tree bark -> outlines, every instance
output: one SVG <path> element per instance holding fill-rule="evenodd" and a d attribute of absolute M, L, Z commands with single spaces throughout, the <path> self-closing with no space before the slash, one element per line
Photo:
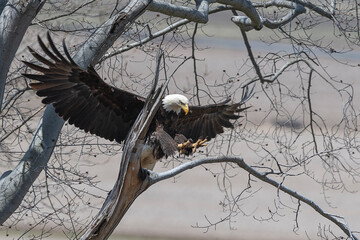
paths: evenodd
<path fill-rule="evenodd" d="M 6 5 L 8 1 L 9 0 L 3 0 L 1 1 L 0 2 L 0 14 L 1 14 Z"/>
<path fill-rule="evenodd" d="M 0 178 L 0 224 L 4 223 L 9 216 L 14 212 L 21 203 L 28 190 L 32 184 L 46 165 L 52 153 L 59 134 L 63 125 L 64 121 L 57 116 L 52 106 L 48 106 L 45 111 L 34 136 L 32 142 L 23 158 L 13 171 L 9 171 Z M 126 29 L 126 27 L 136 19 L 148 5 L 149 0 L 133 0 L 124 8 L 98 28 L 89 38 L 74 57 L 74 61 L 82 68 L 86 68 L 90 63 L 94 64 Z"/>
<path fill-rule="evenodd" d="M 2 1 L 0 4 L 0 113 L 2 109 L 2 103 L 4 96 L 5 85 L 8 71 L 14 57 L 22 39 L 27 29 L 31 22 L 45 3 L 45 1 L 33 0 L 29 1 L 19 0 L 11 0 L 7 1 Z"/>
<path fill-rule="evenodd" d="M 162 54 L 158 54 L 157 59 L 157 66 L 152 90 L 149 95 L 145 104 L 145 105 L 131 129 L 125 143 L 124 149 L 120 165 L 120 169 L 117 181 L 98 214 L 90 224 L 87 230 L 80 239 L 83 240 L 101 240 L 108 239 L 127 211 L 136 198 L 150 186 L 149 170 L 141 169 L 140 160 L 142 149 L 149 126 L 151 122 L 162 102 L 162 99 L 168 84 L 170 78 L 163 84 L 161 90 L 155 93 L 155 89 L 157 84 L 160 69 L 160 65 Z"/>

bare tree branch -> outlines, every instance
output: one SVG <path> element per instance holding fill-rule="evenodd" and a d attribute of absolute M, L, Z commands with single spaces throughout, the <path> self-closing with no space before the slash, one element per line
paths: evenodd
<path fill-rule="evenodd" d="M 234 7 L 235 9 L 240 11 L 244 13 L 251 22 L 251 24 L 256 30 L 260 30 L 262 28 L 263 24 L 261 20 L 261 17 L 256 9 L 253 5 L 251 1 L 245 0 L 217 0 L 218 3 L 229 5 Z"/>
<path fill-rule="evenodd" d="M 27 29 L 31 22 L 38 12 L 42 7 L 46 1 L 33 0 L 29 1 L 19 0 L 10 0 L 8 1 L 2 1 L 0 7 L 0 32 L 1 36 L 0 41 L 0 55 L 1 59 L 0 64 L 0 113 L 2 110 L 2 103 L 4 96 L 5 85 L 9 68 L 21 41 Z"/>
<path fill-rule="evenodd" d="M 267 7 L 274 6 L 287 8 L 292 9 L 288 14 L 280 19 L 276 20 L 271 20 L 267 18 L 263 17 L 260 18 L 261 23 L 265 26 L 271 29 L 275 29 L 286 24 L 290 22 L 294 19 L 299 15 L 305 13 L 306 11 L 302 4 L 297 4 L 292 2 L 288 2 L 281 0 L 274 0 L 276 1 L 272 1 L 262 4 L 262 7 Z M 253 29 L 253 23 L 251 19 L 251 18 L 244 16 L 233 16 L 231 19 L 232 21 L 245 31 L 248 31 Z"/>
<path fill-rule="evenodd" d="M 236 9 L 243 12 L 249 18 L 249 22 L 254 29 L 260 30 L 262 27 L 262 23 L 261 18 L 257 11 L 250 1 L 246 0 L 204 0 L 198 1 L 197 8 L 195 9 L 189 7 L 179 6 L 169 3 L 158 0 L 155 0 L 149 5 L 148 10 L 162 13 L 171 16 L 184 18 L 194 22 L 201 23 L 208 23 L 209 4 L 217 2 L 218 3 L 231 6 Z"/>
<path fill-rule="evenodd" d="M 29 188 L 46 165 L 50 157 L 64 122 L 55 112 L 51 105 L 46 108 L 41 121 L 38 126 L 36 133 L 28 150 L 21 161 L 11 173 L 7 172 L 0 180 L 0 212 L 0 225 L 17 209 Z M 74 60 L 80 67 L 85 68 L 91 63 L 96 63 L 104 53 L 125 30 L 128 25 L 146 8 L 148 1 L 140 1 L 134 0 L 129 3 L 127 7 L 120 11 L 106 22 L 94 32 L 74 57 Z"/>
<path fill-rule="evenodd" d="M 315 12 L 322 16 L 323 16 L 329 19 L 333 19 L 333 15 L 329 12 L 326 11 L 322 9 L 321 8 L 310 1 L 298 0 L 285 0 L 289 2 L 294 2 L 302 5 L 306 7 L 310 10 Z"/>
<path fill-rule="evenodd" d="M 106 54 L 104 56 L 100 61 L 103 61 L 109 58 L 122 53 L 151 41 L 152 40 L 165 35 L 165 34 L 170 32 L 179 27 L 187 24 L 191 22 L 191 21 L 187 19 L 183 19 L 176 22 L 157 32 L 153 33 L 149 36 L 145 37 L 139 41 L 129 44 Z M 212 14 L 223 11 L 232 9 L 233 8 L 223 6 L 219 6 L 209 11 L 209 15 Z"/>
<path fill-rule="evenodd" d="M 87 230 L 81 238 L 82 240 L 99 239 L 99 240 L 108 239 L 113 231 L 119 223 L 131 205 L 140 194 L 146 190 L 149 186 L 147 170 L 141 169 L 140 160 L 142 150 L 147 132 L 151 122 L 162 102 L 163 96 L 170 78 L 164 83 L 160 91 L 155 92 L 155 88 L 157 84 L 160 70 L 161 57 L 163 57 L 162 53 L 157 55 L 157 65 L 155 73 L 155 77 L 152 90 L 147 98 L 145 105 L 131 129 L 125 142 L 118 178 L 110 194 L 109 194 L 100 211 L 89 226 Z"/>
<path fill-rule="evenodd" d="M 354 236 L 352 232 L 347 225 L 339 221 L 337 216 L 330 213 L 325 212 L 321 207 L 311 200 L 293 190 L 274 180 L 268 177 L 268 174 L 262 173 L 256 170 L 247 164 L 245 162 L 243 158 L 231 157 L 219 157 L 215 158 L 209 158 L 194 160 L 180 165 L 168 171 L 162 173 L 158 173 L 152 172 L 149 179 L 150 181 L 150 186 L 156 183 L 173 177 L 185 171 L 204 164 L 223 163 L 225 162 L 230 163 L 234 163 L 247 172 L 260 180 L 269 184 L 280 190 L 285 193 L 308 205 L 309 206 L 322 216 L 330 221 L 336 225 L 349 237 L 354 240 L 358 240 L 357 236 Z"/>
<path fill-rule="evenodd" d="M 242 24 L 238 25 L 239 26 L 244 42 L 245 46 L 247 50 L 250 60 L 252 63 L 257 74 L 259 78 L 261 83 L 264 83 L 264 79 L 262 75 L 261 71 L 254 57 L 252 50 L 251 51 L 251 46 L 247 37 L 246 31 L 243 27 Z M 232 17 L 232 20 L 237 17 L 239 17 L 236 12 L 237 11 L 233 10 L 232 11 L 235 16 L 236 17 Z"/>
<path fill-rule="evenodd" d="M 169 3 L 157 0 L 153 0 L 151 4 L 148 6 L 148 10 L 162 13 L 171 16 L 184 18 L 189 20 L 192 21 L 200 23 L 207 23 L 208 19 L 209 5 L 211 1 L 207 0 L 202 0 L 196 9 L 188 8 L 190 7 L 179 6 Z"/>
<path fill-rule="evenodd" d="M 8 0 L 4 0 L 0 2 L 0 15 L 8 2 Z"/>
<path fill-rule="evenodd" d="M 84 7 L 91 4 L 97 0 L 92 0 L 88 2 L 86 2 L 82 4 L 76 8 L 72 10 L 72 11 L 65 14 L 57 15 L 58 16 L 53 16 L 47 19 L 44 19 L 40 21 L 38 21 L 32 24 L 39 24 L 49 21 L 58 19 L 63 17 L 68 16 L 75 13 Z"/>

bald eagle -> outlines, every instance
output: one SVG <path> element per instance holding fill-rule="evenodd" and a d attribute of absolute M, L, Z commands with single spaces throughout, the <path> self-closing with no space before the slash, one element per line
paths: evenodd
<path fill-rule="evenodd" d="M 47 36 L 51 50 L 47 48 L 39 36 L 38 39 L 39 45 L 48 58 L 42 56 L 29 47 L 29 51 L 39 62 L 43 63 L 45 67 L 24 61 L 25 65 L 43 74 L 22 74 L 26 77 L 38 81 L 30 83 L 38 96 L 45 98 L 41 101 L 45 104 L 53 104 L 56 113 L 66 121 L 85 131 L 111 141 L 115 140 L 120 143 L 124 140 L 144 105 L 146 99 L 141 96 L 106 84 L 91 65 L 85 71 L 77 65 L 71 57 L 63 41 L 63 47 L 66 59 L 56 48 L 49 34 Z M 155 162 L 163 157 L 172 155 L 181 148 L 192 147 L 196 148 L 217 135 L 224 132 L 224 128 L 233 128 L 233 124 L 229 121 L 241 117 L 237 114 L 247 108 L 241 108 L 249 96 L 243 98 L 241 102 L 233 104 L 229 104 L 230 99 L 217 104 L 202 106 L 189 106 L 189 99 L 179 94 L 172 94 L 164 97 L 162 103 L 151 124 L 148 131 L 145 146 L 142 151 L 141 158 L 142 168 L 153 169 Z M 194 142 L 186 141 L 190 139 Z"/>

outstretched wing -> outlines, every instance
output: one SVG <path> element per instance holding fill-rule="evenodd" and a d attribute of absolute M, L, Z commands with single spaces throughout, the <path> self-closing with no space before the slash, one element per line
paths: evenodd
<path fill-rule="evenodd" d="M 173 124 L 173 128 L 175 128 L 177 132 L 183 134 L 185 137 L 190 138 L 194 141 L 205 138 L 209 140 L 219 134 L 224 132 L 224 128 L 233 128 L 233 124 L 230 120 L 235 120 L 241 117 L 241 116 L 237 114 L 243 111 L 249 107 L 242 107 L 245 102 L 252 96 L 252 90 L 250 94 L 246 88 L 246 93 L 242 99 L 239 103 L 231 104 L 227 104 L 231 101 L 229 99 L 221 103 L 203 106 L 189 106 L 189 112 L 187 115 L 181 114 L 178 118 Z"/>
<path fill-rule="evenodd" d="M 43 67 L 29 62 L 23 62 L 29 67 L 42 73 L 41 75 L 37 74 L 22 74 L 26 77 L 39 82 L 29 84 L 36 92 L 37 96 L 46 97 L 41 101 L 45 104 L 53 103 L 56 113 L 70 123 L 81 129 L 109 140 L 116 140 L 118 143 L 125 139 L 130 128 L 144 105 L 144 98 L 117 88 L 110 86 L 104 82 L 91 65 L 85 70 L 81 69 L 72 59 L 63 41 L 63 46 L 66 58 L 59 53 L 48 32 L 47 36 L 52 52 L 46 47 L 42 40 L 38 37 L 39 43 L 42 49 L 49 59 L 43 57 L 29 47 L 30 53 L 47 67 Z"/>

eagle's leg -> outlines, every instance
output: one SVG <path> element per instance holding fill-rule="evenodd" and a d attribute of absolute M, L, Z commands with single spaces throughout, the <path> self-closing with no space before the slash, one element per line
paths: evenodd
<path fill-rule="evenodd" d="M 193 153 L 195 153 L 196 149 L 200 147 L 206 146 L 208 145 L 204 143 L 208 141 L 207 140 L 206 137 L 204 140 L 198 139 L 197 142 L 192 144 L 193 149 Z"/>
<path fill-rule="evenodd" d="M 185 149 L 190 148 L 192 146 L 192 142 L 189 140 L 183 143 L 179 144 L 178 143 L 179 153 L 182 154 L 183 154 Z"/>

